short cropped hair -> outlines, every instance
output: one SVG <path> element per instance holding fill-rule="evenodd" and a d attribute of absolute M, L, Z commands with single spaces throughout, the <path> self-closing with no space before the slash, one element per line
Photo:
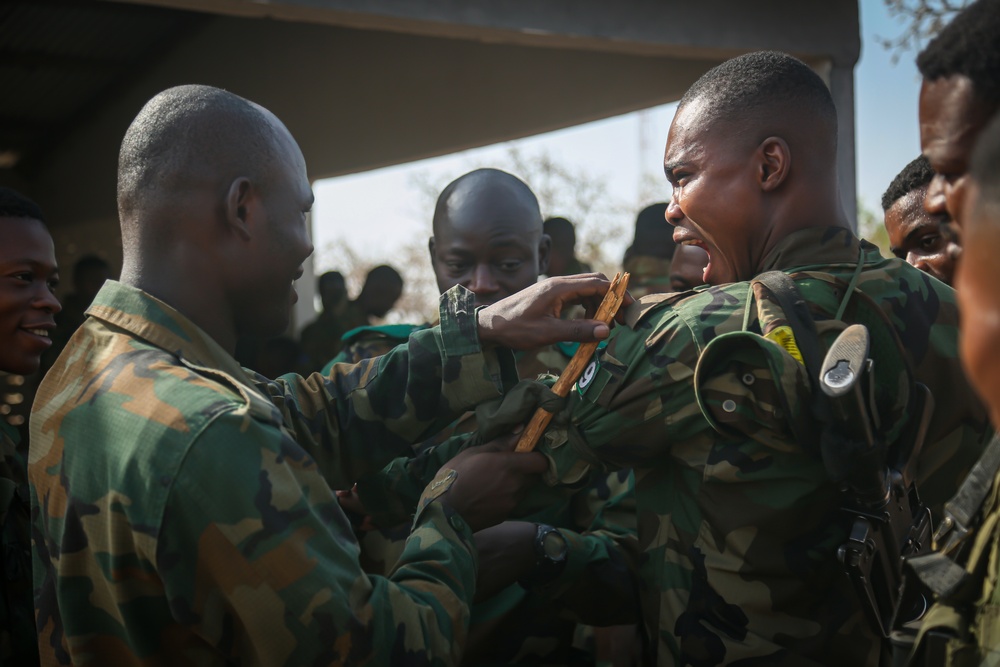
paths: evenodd
<path fill-rule="evenodd" d="M 199 166 L 228 171 L 242 171 L 251 178 L 263 179 L 265 170 L 275 152 L 276 135 L 268 119 L 258 107 L 245 99 L 222 89 L 201 85 L 184 85 L 168 89 L 153 97 L 142 109 L 126 131 L 119 153 L 117 196 L 120 216 L 125 219 L 141 207 L 143 201 L 161 189 L 168 193 L 183 184 Z"/>
<path fill-rule="evenodd" d="M 977 138 L 977 143 L 972 155 L 970 165 L 970 174 L 979 186 L 980 199 L 995 205 L 1000 205 L 1000 113 L 998 111 Z"/>
<path fill-rule="evenodd" d="M 24 195 L 13 189 L 5 187 L 0 187 L 0 217 L 23 218 L 27 218 L 37 220 L 44 223 L 45 219 L 44 215 L 40 207 L 32 200 Z"/>
<path fill-rule="evenodd" d="M 934 177 L 934 172 L 926 156 L 920 155 L 906 165 L 892 181 L 883 195 L 881 201 L 883 211 L 887 211 L 894 203 L 911 192 L 926 187 Z"/>
<path fill-rule="evenodd" d="M 1000 33 L 1000 0 L 978 0 L 957 14 L 926 47 L 917 57 L 917 67 L 924 79 L 933 80 L 958 75 L 962 75 L 972 80 L 976 96 L 991 105 L 1000 104 Z"/>
<path fill-rule="evenodd" d="M 744 121 L 749 117 L 765 119 L 782 109 L 793 109 L 811 112 L 827 123 L 835 146 L 837 134 L 836 109 L 830 90 L 819 76 L 807 65 L 800 60 L 782 52 L 772 51 L 757 51 L 733 58 L 711 69 L 691 86 L 681 99 L 679 106 L 683 107 L 696 100 L 704 104 L 698 109 L 702 117 L 710 123 L 718 121 Z"/>

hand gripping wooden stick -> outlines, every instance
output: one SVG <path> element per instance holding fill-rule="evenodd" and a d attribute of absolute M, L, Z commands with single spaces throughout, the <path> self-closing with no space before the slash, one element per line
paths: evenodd
<path fill-rule="evenodd" d="M 560 397 L 565 397 L 586 368 L 600 341 L 581 344 L 574 355 L 553 386 L 552 391 Z M 609 325 L 621 306 L 630 276 L 627 272 L 623 274 L 616 274 L 593 319 L 603 322 Z M 519 439 L 515 451 L 520 452 L 532 451 L 553 417 L 553 413 L 539 407 Z"/>

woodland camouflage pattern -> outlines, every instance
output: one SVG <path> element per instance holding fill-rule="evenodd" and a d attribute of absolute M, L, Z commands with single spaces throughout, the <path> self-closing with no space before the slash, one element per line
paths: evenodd
<path fill-rule="evenodd" d="M 25 463 L 17 446 L 20 441 L 19 432 L 0 417 L 0 664 L 9 667 L 33 666 L 38 664 L 38 658 L 32 607 L 30 545 L 30 519 L 28 485 Z"/>
<path fill-rule="evenodd" d="M 178 312 L 137 289 L 109 281 L 88 311 L 90 318 L 74 336 L 40 387 L 32 416 L 31 476 L 36 615 L 42 664 L 121 665 L 307 665 L 372 661 L 403 665 L 455 665 L 465 638 L 477 564 L 470 530 L 461 518 L 433 500 L 451 486 L 446 482 L 427 489 L 400 562 L 389 578 L 367 577 L 358 564 L 358 544 L 332 490 L 372 470 L 444 426 L 476 402 L 499 395 L 502 384 L 516 375 L 508 353 L 484 353 L 479 346 L 471 293 L 457 288 L 442 296 L 442 327 L 420 332 L 390 355 L 354 366 L 339 366 L 328 376 L 285 376 L 273 382 L 246 372 L 208 336 Z"/>
<path fill-rule="evenodd" d="M 627 313 L 627 327 L 615 328 L 590 385 L 571 392 L 571 428 L 551 427 L 541 448 L 551 459 L 550 481 L 576 479 L 589 460 L 611 468 L 631 466 L 635 472 L 641 558 L 642 611 L 654 658 L 660 665 L 783 664 L 877 665 L 880 649 L 837 562 L 835 551 L 847 534 L 834 489 L 819 458 L 796 444 L 790 433 L 800 409 L 792 395 L 791 420 L 779 409 L 768 365 L 754 370 L 754 392 L 740 383 L 747 371 L 734 363 L 729 379 L 706 388 L 702 401 L 711 409 L 730 391 L 732 413 L 748 416 L 743 429 L 729 423 L 725 435 L 715 431 L 701 411 L 693 380 L 700 354 L 713 339 L 742 329 L 745 312 L 749 315 L 749 331 L 760 331 L 749 283 L 743 282 L 672 295 L 655 295 L 639 301 Z M 846 229 L 807 229 L 788 236 L 764 261 L 763 271 L 780 269 L 792 274 L 813 315 L 826 347 L 845 324 L 832 321 L 861 255 L 864 264 L 856 287 L 881 307 L 894 326 L 919 380 L 932 390 L 937 406 L 917 471 L 923 496 L 937 514 L 980 454 L 988 438 L 985 413 L 962 374 L 957 358 L 957 311 L 952 289 L 897 259 L 884 260 L 874 246 L 858 240 Z M 774 371 L 788 383 L 790 370 L 779 363 Z"/>
<path fill-rule="evenodd" d="M 595 624 L 637 622 L 634 581 L 637 553 L 633 480 L 630 471 L 623 470 L 609 474 L 598 474 L 579 491 L 539 486 L 521 503 L 518 519 L 557 526 L 569 542 L 567 568 L 554 580 L 533 594 L 516 584 L 473 606 L 470 629 L 462 664 L 569 664 L 574 658 L 573 638 L 578 620 Z M 391 493 L 381 493 L 387 480 L 408 478 L 416 471 L 406 469 L 411 461 L 423 467 L 416 478 L 428 478 L 463 445 L 458 437 L 434 457 L 429 450 L 449 437 L 474 431 L 477 425 L 475 414 L 470 411 L 439 435 L 416 447 L 416 453 L 425 452 L 420 464 L 408 458 L 397 459 L 380 475 L 360 480 L 358 485 L 365 503 L 377 508 L 391 503 L 396 511 L 387 520 L 400 520 L 407 516 L 415 495 L 399 493 L 398 487 Z M 402 551 L 408 531 L 408 522 L 390 528 L 359 532 L 362 564 L 369 573 L 380 574 L 391 570 Z M 384 354 L 406 340 L 407 332 L 423 328 L 393 325 L 358 331 L 334 361 L 358 362 L 367 356 Z M 563 370 L 577 346 L 565 343 L 529 351 L 515 352 L 519 377 L 530 378 Z"/>
<path fill-rule="evenodd" d="M 670 271 L 673 259 L 656 257 L 645 255 L 631 255 L 623 261 L 623 271 L 628 272 L 630 276 L 628 290 L 633 297 L 638 298 L 655 293 L 664 293 L 673 291 L 670 287 Z"/>

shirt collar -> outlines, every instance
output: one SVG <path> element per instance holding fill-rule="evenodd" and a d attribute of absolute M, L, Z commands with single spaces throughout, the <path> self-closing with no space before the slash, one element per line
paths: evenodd
<path fill-rule="evenodd" d="M 841 227 L 811 227 L 794 232 L 788 235 L 765 256 L 758 274 L 773 270 L 788 270 L 792 269 L 809 270 L 813 268 L 845 265 L 849 268 L 853 268 L 859 260 L 867 264 L 882 259 L 878 249 L 871 244 L 856 237 L 851 230 Z"/>
<path fill-rule="evenodd" d="M 133 335 L 180 358 L 191 365 L 220 370 L 249 387 L 253 387 L 247 375 L 236 360 L 205 332 L 174 308 L 141 290 L 117 281 L 107 280 L 86 312 L 90 316 L 128 332 Z"/>

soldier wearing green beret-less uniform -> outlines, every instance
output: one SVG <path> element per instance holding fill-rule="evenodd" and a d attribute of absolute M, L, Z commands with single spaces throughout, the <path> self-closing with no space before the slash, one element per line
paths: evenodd
<path fill-rule="evenodd" d="M 338 366 L 328 376 L 265 378 L 239 367 L 231 354 L 240 335 L 270 336 L 286 329 L 296 297 L 293 285 L 312 249 L 305 220 L 313 199 L 302 153 L 284 125 L 265 108 L 209 86 L 182 86 L 162 92 L 147 103 L 126 132 L 120 153 L 118 196 L 125 258 L 121 282 L 107 282 L 88 311 L 89 318 L 63 351 L 42 383 L 32 409 L 29 471 L 32 497 L 34 598 L 42 664 L 109 665 L 157 664 L 250 665 L 457 663 L 465 641 L 478 561 L 472 534 L 505 518 L 529 478 L 545 467 L 542 457 L 514 454 L 512 437 L 457 456 L 444 465 L 421 495 L 401 561 L 388 577 L 370 577 L 358 565 L 358 544 L 332 489 L 364 475 L 449 423 L 477 401 L 498 396 L 517 377 L 507 348 L 607 336 L 605 325 L 559 319 L 562 305 L 601 298 L 609 283 L 592 277 L 555 280 L 477 312 L 470 292 L 458 286 L 441 297 L 440 326 L 416 333 L 407 347 L 355 366 Z"/>
<path fill-rule="evenodd" d="M 866 618 L 836 556 L 850 526 L 837 489 L 815 448 L 821 434 L 802 432 L 802 419 L 810 387 L 796 359 L 797 343 L 765 289 L 751 280 L 772 269 L 790 274 L 815 321 L 822 350 L 862 312 L 885 314 L 862 322 L 898 339 L 917 380 L 929 387 L 937 403 L 917 466 L 918 489 L 937 516 L 990 437 L 984 411 L 956 363 L 958 318 L 953 290 L 897 259 L 884 260 L 875 247 L 854 237 L 844 215 L 836 176 L 837 117 L 829 91 L 820 78 L 802 62 L 783 54 L 760 51 L 730 60 L 707 73 L 683 97 L 668 133 L 663 166 L 674 191 L 666 214 L 678 243 L 697 245 L 708 251 L 707 285 L 682 294 L 646 296 L 626 311 L 626 327 L 618 328 L 596 360 L 592 379 L 571 393 L 565 424 L 551 426 L 540 449 L 550 458 L 549 480 L 573 480 L 594 463 L 612 469 L 629 465 L 635 470 L 640 542 L 643 622 L 652 641 L 647 659 L 661 665 L 879 665 L 889 648 Z M 782 363 L 747 366 L 740 338 L 750 336 L 782 359 Z M 892 396 L 895 386 L 878 386 L 877 394 Z"/>
<path fill-rule="evenodd" d="M 922 78 L 919 109 L 922 151 L 935 172 L 923 204 L 930 214 L 947 213 L 958 227 L 962 247 L 954 282 L 962 315 L 960 342 L 962 363 L 974 387 L 989 407 L 994 427 L 1000 426 L 1000 366 L 997 362 L 998 304 L 996 254 L 1000 245 L 1000 117 L 1000 42 L 994 38 L 1000 29 L 1000 1 L 978 0 L 959 12 L 916 59 Z M 935 553 L 911 559 L 912 571 L 934 593 L 934 603 L 924 618 L 908 665 L 956 667 L 1000 664 L 1000 436 L 993 441 L 947 506 L 947 516 L 935 535 Z"/>
<path fill-rule="evenodd" d="M 577 621 L 606 624 L 636 622 L 633 568 L 637 550 L 631 473 L 624 471 L 591 476 L 574 491 L 537 486 L 519 506 L 519 519 L 476 536 L 483 564 L 463 664 L 564 664 L 595 659 L 589 648 L 573 645 Z M 431 258 L 441 291 L 461 283 L 475 293 L 477 306 L 484 306 L 535 283 L 546 266 L 548 243 L 542 232 L 537 201 L 527 185 L 506 172 L 484 169 L 462 176 L 443 191 L 435 211 Z M 389 526 L 360 532 L 363 565 L 373 573 L 390 572 L 400 556 L 405 535 L 407 505 L 382 495 L 385 479 L 375 476 L 358 480 L 359 494 Z M 388 351 L 427 326 L 392 325 L 359 329 L 344 336 L 345 347 L 334 361 L 353 363 Z M 562 371 L 576 350 L 576 344 L 561 343 L 515 352 L 518 375 L 527 379 Z M 551 573 L 538 572 L 533 548 L 539 525 L 556 529 L 549 542 L 563 541 L 564 561 L 553 566 Z M 414 453 L 426 451 L 451 436 L 475 431 L 478 419 L 470 411 L 437 436 L 417 446 Z M 385 471 L 389 478 L 406 469 L 409 459 L 396 459 Z M 515 567 L 505 568 L 526 552 L 530 557 Z M 382 504 L 391 502 L 394 513 Z"/>

